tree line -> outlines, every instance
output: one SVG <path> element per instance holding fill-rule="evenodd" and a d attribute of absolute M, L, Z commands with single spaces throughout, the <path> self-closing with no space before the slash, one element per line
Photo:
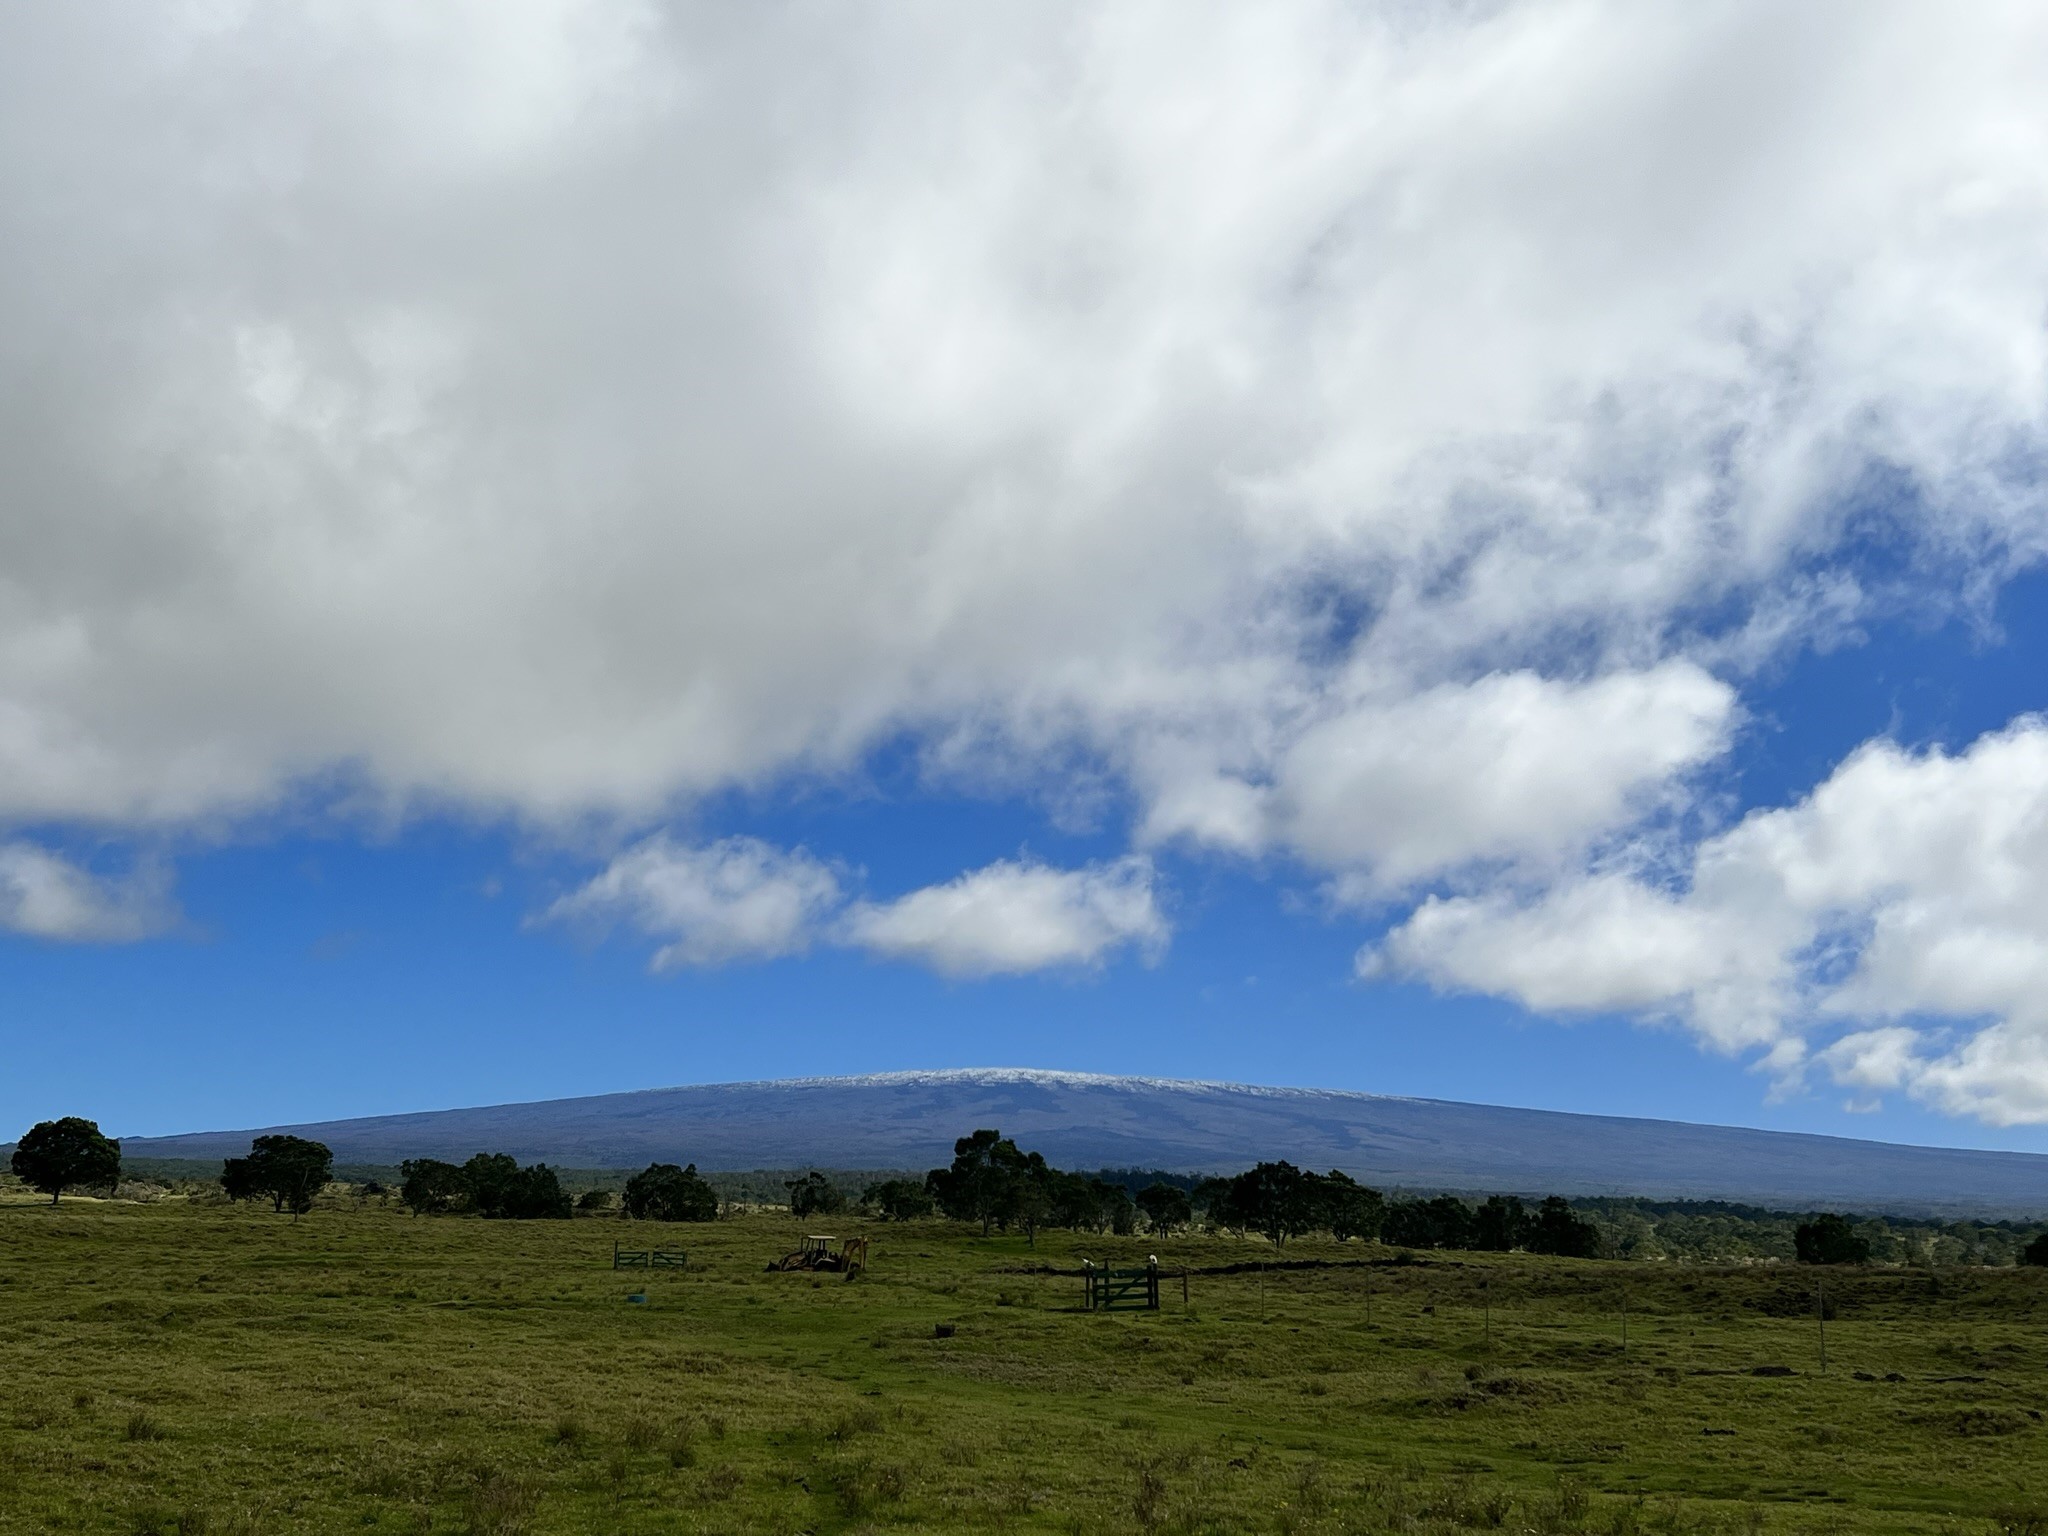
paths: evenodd
<path fill-rule="evenodd" d="M 1320 1174 L 1282 1161 L 1262 1162 L 1233 1176 L 1204 1178 L 1135 1169 L 1065 1172 L 991 1128 L 958 1139 L 951 1164 L 917 1178 L 894 1177 L 865 1185 L 856 1202 L 864 1214 L 906 1221 L 940 1215 L 991 1231 L 1058 1228 L 1124 1235 L 1143 1229 L 1167 1236 L 1202 1221 L 1214 1228 L 1263 1236 L 1278 1246 L 1313 1231 L 1404 1247 L 1526 1252 L 1581 1257 L 1796 1260 L 1803 1263 L 2016 1263 L 2048 1266 L 2048 1233 L 2037 1224 L 1859 1219 L 1833 1212 L 1799 1216 L 1721 1202 L 1546 1198 L 1530 1206 L 1517 1196 L 1390 1198 L 1336 1170 Z M 402 1164 L 399 1197 L 416 1215 L 467 1214 L 496 1219 L 555 1219 L 611 1209 L 611 1194 L 593 1189 L 573 1203 L 554 1168 L 481 1152 L 461 1164 L 419 1158 Z M 121 1145 L 87 1118 L 69 1117 L 35 1124 L 15 1145 L 10 1165 L 17 1179 L 56 1202 L 69 1190 L 112 1192 L 121 1182 Z M 268 1199 L 276 1212 L 303 1215 L 333 1178 L 333 1153 L 322 1143 L 288 1135 L 257 1136 L 243 1157 L 227 1159 L 217 1182 L 230 1201 Z M 721 1214 L 720 1194 L 693 1164 L 654 1163 L 625 1181 L 619 1213 L 634 1220 L 709 1221 Z M 825 1173 L 812 1170 L 783 1183 L 789 1209 L 798 1218 L 835 1215 L 856 1203 Z"/>
<path fill-rule="evenodd" d="M 1600 1233 L 1556 1195 L 1529 1209 L 1518 1196 L 1492 1196 L 1475 1208 L 1456 1198 L 1393 1199 L 1337 1170 L 1317 1174 L 1284 1160 L 1263 1161 L 1238 1174 L 1191 1182 L 1162 1175 L 1132 1191 L 1127 1180 L 1063 1171 L 990 1128 L 958 1139 L 951 1165 L 930 1171 L 920 1191 L 900 1181 L 871 1188 L 866 1197 L 882 1216 L 909 1217 L 935 1209 L 949 1217 L 978 1224 L 985 1235 L 998 1228 L 1022 1230 L 1030 1239 L 1041 1226 L 1129 1234 L 1142 1218 L 1149 1231 L 1170 1236 L 1201 1216 L 1213 1227 L 1261 1235 L 1277 1246 L 1312 1232 L 1327 1232 L 1338 1240 L 1380 1240 L 1403 1247 L 1523 1251 L 1591 1258 L 1601 1252 Z"/>

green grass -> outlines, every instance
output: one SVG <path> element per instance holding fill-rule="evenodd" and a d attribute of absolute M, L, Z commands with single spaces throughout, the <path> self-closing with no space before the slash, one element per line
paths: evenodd
<path fill-rule="evenodd" d="M 2048 1532 L 2030 1487 L 2048 1489 L 2048 1272 L 1884 1270 L 1829 1275 L 1828 1374 L 1820 1375 L 1808 1272 L 1433 1255 L 1304 1241 L 1282 1255 L 1343 1266 L 1193 1277 L 1188 1309 L 1171 1283 L 1162 1313 L 1083 1314 L 1079 1280 L 1031 1271 L 1157 1252 L 1164 1264 L 1221 1265 L 1274 1256 L 1261 1242 L 1230 1239 L 979 1238 L 956 1226 L 834 1224 L 874 1238 L 874 1270 L 856 1281 L 762 1272 L 800 1228 L 775 1215 L 652 1232 L 610 1219 L 541 1224 L 417 1219 L 374 1206 L 289 1220 L 246 1208 L 73 1202 L 0 1205 L 0 1531 L 236 1536 L 289 1531 L 419 1533 L 964 1531 L 1173 1532 Z M 613 1238 L 689 1248 L 686 1273 L 613 1274 Z M 1628 1288 L 1629 1351 L 1621 1354 L 1622 1287 Z"/>

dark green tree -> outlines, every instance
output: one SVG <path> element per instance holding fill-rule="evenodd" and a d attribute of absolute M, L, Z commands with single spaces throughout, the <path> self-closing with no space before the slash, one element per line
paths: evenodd
<path fill-rule="evenodd" d="M 572 1199 L 561 1187 L 558 1176 L 549 1165 L 538 1163 L 518 1170 L 504 1188 L 499 1207 L 483 1214 L 504 1219 L 532 1220 L 537 1219 L 570 1219 L 573 1214 Z"/>
<path fill-rule="evenodd" d="M 1021 1180 L 1027 1170 L 1027 1157 L 996 1129 L 982 1129 L 956 1141 L 954 1161 L 947 1169 L 934 1169 L 927 1177 L 927 1188 L 942 1211 L 954 1220 L 979 1221 L 985 1237 L 997 1222 L 1009 1220 Z"/>
<path fill-rule="evenodd" d="M 54 1206 L 68 1188 L 111 1188 L 120 1180 L 120 1142 L 103 1136 L 95 1122 L 78 1116 L 38 1123 L 22 1136 L 10 1160 L 13 1173 L 33 1189 L 50 1195 Z"/>
<path fill-rule="evenodd" d="M 1508 1252 L 1525 1245 L 1530 1218 L 1519 1197 L 1492 1195 L 1473 1212 L 1471 1246 L 1479 1251 Z"/>
<path fill-rule="evenodd" d="M 290 1211 L 295 1219 L 311 1209 L 313 1199 L 332 1177 L 332 1152 L 323 1143 L 285 1134 L 256 1136 L 247 1157 L 226 1160 L 220 1182 L 231 1199 L 271 1197 L 275 1212 Z"/>
<path fill-rule="evenodd" d="M 478 1213 L 489 1218 L 503 1217 L 516 1197 L 515 1188 L 521 1175 L 517 1160 L 508 1154 L 489 1154 L 477 1153 L 459 1168 L 467 1204 Z"/>
<path fill-rule="evenodd" d="M 1466 1249 L 1472 1245 L 1473 1221 L 1471 1210 L 1462 1202 L 1448 1195 L 1426 1200 L 1405 1200 L 1392 1202 L 1387 1207 L 1381 1233 L 1382 1242 L 1401 1247 Z"/>
<path fill-rule="evenodd" d="M 1328 1229 L 1337 1240 L 1344 1241 L 1356 1237 L 1370 1242 L 1378 1237 L 1384 1220 L 1385 1202 L 1379 1191 L 1359 1184 L 1339 1170 L 1333 1170 L 1319 1178 L 1311 1176 L 1318 1212 L 1317 1224 Z"/>
<path fill-rule="evenodd" d="M 1212 1224 L 1228 1227 L 1235 1226 L 1235 1222 L 1231 1220 L 1228 1204 L 1230 1181 L 1222 1177 L 1208 1177 L 1198 1182 L 1189 1193 L 1190 1202 L 1194 1209 L 1205 1216 Z"/>
<path fill-rule="evenodd" d="M 799 1219 L 814 1215 L 832 1215 L 844 1210 L 846 1202 L 843 1194 L 822 1172 L 812 1170 L 799 1179 L 785 1183 L 791 1214 Z"/>
<path fill-rule="evenodd" d="M 2021 1251 L 2020 1262 L 2025 1265 L 2034 1266 L 2048 1266 L 2048 1230 L 2036 1235 Z"/>
<path fill-rule="evenodd" d="M 622 1198 L 622 1211 L 628 1218 L 670 1221 L 709 1221 L 717 1219 L 719 1199 L 711 1187 L 698 1173 L 694 1164 L 680 1168 L 672 1164 L 653 1164 L 627 1181 Z"/>
<path fill-rule="evenodd" d="M 575 1201 L 576 1211 L 595 1214 L 609 1210 L 613 1202 L 613 1196 L 610 1191 L 601 1189 L 585 1190 Z"/>
<path fill-rule="evenodd" d="M 1869 1261 L 1870 1245 L 1844 1216 L 1836 1213 L 1822 1213 L 1796 1227 L 1794 1235 L 1796 1256 L 1799 1262 L 1807 1264 L 1861 1264 Z"/>
<path fill-rule="evenodd" d="M 1053 1221 L 1055 1214 L 1055 1180 L 1061 1176 L 1047 1165 L 1041 1154 L 1027 1154 L 1015 1180 L 1004 1216 L 1006 1221 L 1014 1221 L 1025 1230 L 1028 1244 L 1034 1247 L 1037 1229 Z"/>
<path fill-rule="evenodd" d="M 1106 1225 L 1101 1206 L 1099 1182 L 1077 1173 L 1049 1169 L 1044 1182 L 1050 1208 L 1044 1220 L 1048 1225 L 1075 1230 L 1101 1231 Z"/>
<path fill-rule="evenodd" d="M 870 1185 L 862 1192 L 861 1203 L 885 1219 L 903 1221 L 929 1216 L 934 1211 L 934 1200 L 924 1184 L 910 1179 L 892 1179 Z"/>
<path fill-rule="evenodd" d="M 1192 1208 L 1188 1193 L 1174 1185 L 1155 1183 L 1139 1191 L 1135 1198 L 1136 1205 L 1144 1215 L 1151 1230 L 1162 1235 L 1169 1235 L 1186 1226 L 1192 1218 Z"/>
<path fill-rule="evenodd" d="M 1530 1253 L 1579 1258 L 1597 1258 L 1601 1248 L 1599 1230 L 1593 1223 L 1581 1217 L 1564 1198 L 1555 1195 L 1544 1198 L 1523 1230 L 1522 1244 Z"/>
<path fill-rule="evenodd" d="M 432 1159 L 412 1159 L 401 1163 L 400 1200 L 415 1214 L 441 1214 L 461 1208 L 469 1201 L 469 1187 L 462 1168 L 444 1161 Z"/>
<path fill-rule="evenodd" d="M 1316 1191 L 1308 1176 L 1289 1162 L 1263 1162 L 1231 1179 L 1224 1201 L 1230 1224 L 1243 1230 L 1260 1232 L 1277 1246 L 1313 1227 L 1316 1217 Z"/>

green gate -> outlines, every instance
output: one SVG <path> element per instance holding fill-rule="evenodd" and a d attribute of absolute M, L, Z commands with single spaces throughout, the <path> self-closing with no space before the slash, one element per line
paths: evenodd
<path fill-rule="evenodd" d="M 1083 1272 L 1085 1292 L 1084 1310 L 1159 1310 L 1159 1271 L 1156 1261 L 1141 1268 L 1120 1269 L 1096 1266 L 1090 1261 L 1083 1260 Z"/>

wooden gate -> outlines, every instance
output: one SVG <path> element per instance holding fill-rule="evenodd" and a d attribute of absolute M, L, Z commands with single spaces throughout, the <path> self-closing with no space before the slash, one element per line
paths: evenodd
<path fill-rule="evenodd" d="M 625 1250 L 615 1241 L 612 1262 L 612 1269 L 654 1269 L 658 1268 L 681 1269 L 687 1267 L 687 1254 L 681 1250 Z"/>
<path fill-rule="evenodd" d="M 1159 1271 L 1156 1261 L 1141 1268 L 1117 1269 L 1084 1261 L 1085 1310 L 1159 1310 Z"/>

